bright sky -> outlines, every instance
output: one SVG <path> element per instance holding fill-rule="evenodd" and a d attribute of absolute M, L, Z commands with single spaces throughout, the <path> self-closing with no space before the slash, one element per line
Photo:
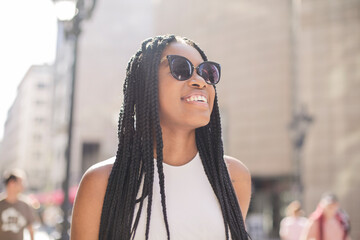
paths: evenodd
<path fill-rule="evenodd" d="M 0 2 L 0 28 L 1 32 L 0 45 L 0 140 L 3 136 L 4 125 L 7 116 L 7 112 L 16 96 L 17 87 L 27 70 L 32 65 L 47 63 L 52 63 L 55 55 L 56 29 L 56 18 L 54 12 L 53 4 L 51 0 L 6 0 Z"/>

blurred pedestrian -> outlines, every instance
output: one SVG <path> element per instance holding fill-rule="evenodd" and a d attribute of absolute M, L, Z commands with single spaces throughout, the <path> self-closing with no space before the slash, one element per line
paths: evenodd
<path fill-rule="evenodd" d="M 282 240 L 299 240 L 302 232 L 307 222 L 307 220 L 303 215 L 301 204 L 299 201 L 294 201 L 290 203 L 286 209 L 286 214 L 287 216 L 281 221 L 280 226 L 280 231 L 279 233 Z"/>
<path fill-rule="evenodd" d="M 28 202 L 27 198 L 21 195 L 24 189 L 25 174 L 22 170 L 18 169 L 13 169 L 15 170 L 6 171 L 4 175 L 4 182 L 6 190 L 2 195 L 0 199 L 0 240 L 23 240 L 24 229 L 26 228 L 29 232 L 32 240 L 34 240 L 34 236 L 33 225 L 36 219 L 36 214 L 34 209 Z"/>
<path fill-rule="evenodd" d="M 220 117 L 215 88 L 220 79 L 220 64 L 209 61 L 201 49 L 191 40 L 171 35 L 164 35 L 145 40 L 139 50 L 131 59 L 128 65 L 123 91 L 124 95 L 123 107 L 120 114 L 118 135 L 119 143 L 116 157 L 96 165 L 86 172 L 82 180 L 75 202 L 72 221 L 71 236 L 73 240 L 94 240 L 149 239 L 153 240 L 164 239 L 195 239 L 199 240 L 224 239 L 243 240 L 248 238 L 244 222 L 249 207 L 251 188 L 250 174 L 245 166 L 239 161 L 233 158 L 224 156 L 221 135 Z"/>
<path fill-rule="evenodd" d="M 43 227 L 46 232 L 51 236 L 53 236 L 57 240 L 60 236 L 59 230 L 59 226 L 62 222 L 63 218 L 63 214 L 61 208 L 57 205 L 52 203 L 48 203 L 50 204 L 45 205 L 42 213 Z"/>
<path fill-rule="evenodd" d="M 343 210 L 340 209 L 339 202 L 336 195 L 329 193 L 325 193 L 321 199 L 316 210 L 310 215 L 308 223 L 303 233 L 302 240 L 350 240 L 350 222 L 348 217 Z"/>

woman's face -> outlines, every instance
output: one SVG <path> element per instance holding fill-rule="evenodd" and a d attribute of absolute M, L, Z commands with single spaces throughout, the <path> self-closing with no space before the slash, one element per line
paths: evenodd
<path fill-rule="evenodd" d="M 325 214 L 327 214 L 329 216 L 335 216 L 337 212 L 339 209 L 339 203 L 337 202 L 332 202 L 334 203 L 330 203 L 325 206 L 324 209 Z"/>
<path fill-rule="evenodd" d="M 180 81 L 174 78 L 171 73 L 167 59 L 164 59 L 167 55 L 179 55 L 188 59 L 196 68 L 203 60 L 199 52 L 193 47 L 181 42 L 173 42 L 165 49 L 162 55 L 162 61 L 159 67 L 159 91 L 160 121 L 161 127 L 173 128 L 194 129 L 208 124 L 213 107 L 215 95 L 215 90 L 213 86 L 208 84 L 194 71 L 193 75 L 188 80 Z M 206 101 L 203 100 L 205 96 Z"/>

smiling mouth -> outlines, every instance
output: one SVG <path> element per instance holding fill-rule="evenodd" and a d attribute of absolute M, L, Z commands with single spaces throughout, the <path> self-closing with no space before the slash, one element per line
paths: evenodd
<path fill-rule="evenodd" d="M 197 102 L 204 103 L 208 103 L 207 98 L 203 96 L 191 96 L 185 99 L 187 102 Z"/>

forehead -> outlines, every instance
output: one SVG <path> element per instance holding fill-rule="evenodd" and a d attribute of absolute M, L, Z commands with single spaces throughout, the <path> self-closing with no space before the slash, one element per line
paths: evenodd
<path fill-rule="evenodd" d="M 167 46 L 166 48 L 163 52 L 162 57 L 169 55 L 178 55 L 183 56 L 189 59 L 194 64 L 200 63 L 204 61 L 203 60 L 199 52 L 193 47 L 185 43 L 179 42 L 174 42 Z"/>

